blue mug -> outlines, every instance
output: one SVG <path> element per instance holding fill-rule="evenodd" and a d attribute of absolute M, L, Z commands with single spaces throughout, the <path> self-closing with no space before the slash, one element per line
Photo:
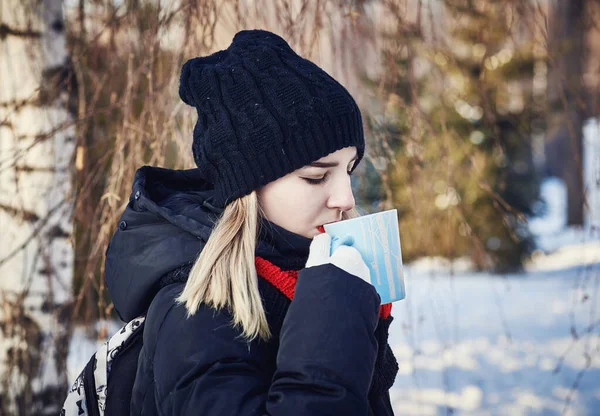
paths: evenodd
<path fill-rule="evenodd" d="M 382 304 L 397 301 L 405 298 L 405 289 L 397 211 L 394 209 L 338 222 L 324 225 L 324 229 L 332 238 L 331 252 L 343 244 L 355 247 L 361 254 L 369 269 L 371 283 L 376 289 L 381 298 Z"/>

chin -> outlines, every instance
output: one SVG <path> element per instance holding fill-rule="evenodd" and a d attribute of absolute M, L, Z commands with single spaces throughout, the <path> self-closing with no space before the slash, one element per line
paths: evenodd
<path fill-rule="evenodd" d="M 307 238 L 313 238 L 318 232 L 316 229 L 314 232 L 314 233 L 311 231 L 293 230 L 292 230 L 285 228 L 288 231 L 294 234 Z"/>

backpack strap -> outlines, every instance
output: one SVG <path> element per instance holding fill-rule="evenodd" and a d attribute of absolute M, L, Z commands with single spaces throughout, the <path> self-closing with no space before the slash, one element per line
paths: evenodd
<path fill-rule="evenodd" d="M 145 316 L 139 316 L 128 323 L 124 326 L 99 348 L 96 354 L 96 366 L 93 372 L 93 376 L 95 383 L 95 390 L 97 401 L 97 407 L 99 411 L 99 416 L 104 416 L 104 412 L 106 404 L 108 381 L 113 360 L 126 344 L 128 339 L 141 327 L 145 320 Z"/>
<path fill-rule="evenodd" d="M 100 416 L 99 409 L 93 404 L 96 404 L 96 384 L 94 374 L 95 376 L 96 360 L 96 352 L 88 362 L 85 367 L 83 371 L 83 384 L 85 396 L 86 410 L 88 416 Z"/>
<path fill-rule="evenodd" d="M 104 414 L 106 398 L 106 393 L 108 376 L 107 373 L 108 371 L 107 364 L 109 340 L 101 345 L 96 353 L 96 365 L 92 374 L 93 374 L 95 389 L 95 395 L 97 402 L 97 408 L 99 412 L 99 416 L 103 416 Z M 111 337 L 112 338 L 120 333 L 120 331 Z"/>

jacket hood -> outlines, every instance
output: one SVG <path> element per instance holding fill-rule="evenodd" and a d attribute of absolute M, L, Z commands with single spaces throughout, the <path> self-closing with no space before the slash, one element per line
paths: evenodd
<path fill-rule="evenodd" d="M 213 205 L 214 188 L 200 173 L 199 169 L 175 170 L 145 166 L 136 172 L 128 205 L 119 220 L 117 229 L 110 242 L 106 252 L 105 277 L 108 290 L 116 311 L 122 320 L 128 321 L 146 312 L 153 298 L 160 289 L 160 280 L 167 273 L 195 261 L 209 237 L 215 223 L 223 211 L 222 207 Z M 288 231 L 266 220 L 262 220 L 257 243 L 257 254 L 286 269 L 300 269 L 305 264 L 311 240 Z"/>

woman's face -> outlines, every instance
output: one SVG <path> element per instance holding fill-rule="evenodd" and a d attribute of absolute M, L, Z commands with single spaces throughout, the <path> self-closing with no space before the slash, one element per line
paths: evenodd
<path fill-rule="evenodd" d="M 270 183 L 257 190 L 258 200 L 266 219 L 291 232 L 310 238 L 320 233 L 318 227 L 328 223 L 341 220 L 342 212 L 354 208 L 355 202 L 350 184 L 350 174 L 357 157 L 356 147 L 348 147 L 339 150 Z"/>

